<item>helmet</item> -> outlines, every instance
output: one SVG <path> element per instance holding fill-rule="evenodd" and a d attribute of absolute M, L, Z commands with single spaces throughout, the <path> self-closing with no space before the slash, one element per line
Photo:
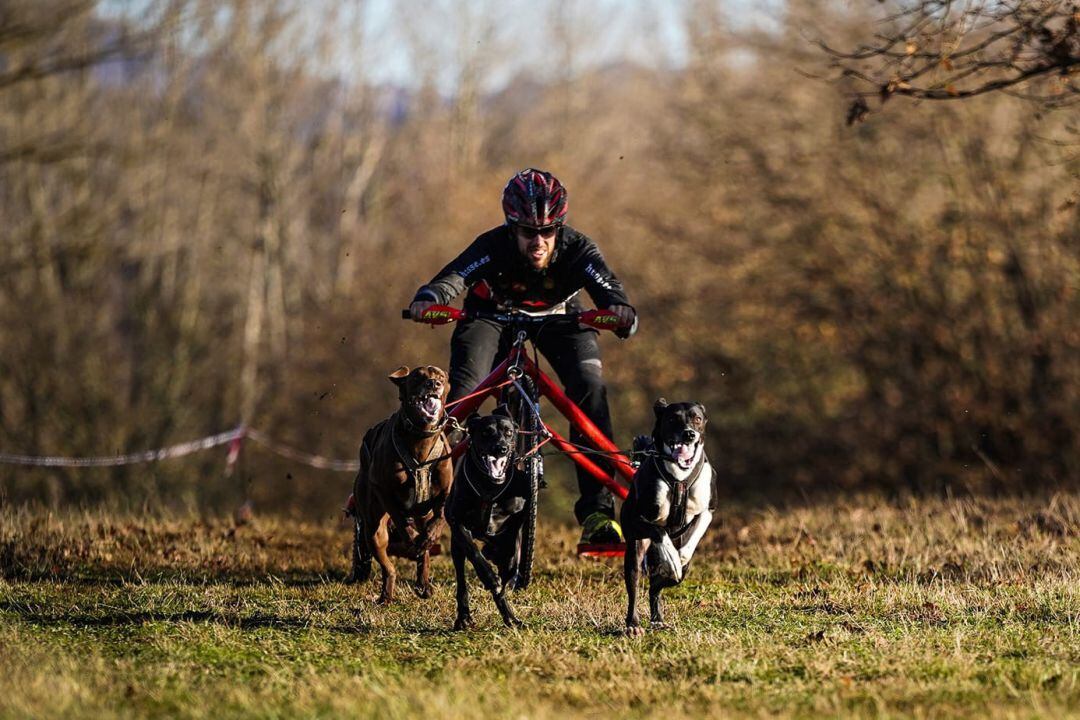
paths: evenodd
<path fill-rule="evenodd" d="M 528 168 L 514 175 L 505 186 L 502 198 L 502 204 L 507 223 L 533 227 L 541 227 L 563 223 L 568 210 L 568 193 L 561 183 L 550 173 L 532 168 Z"/>

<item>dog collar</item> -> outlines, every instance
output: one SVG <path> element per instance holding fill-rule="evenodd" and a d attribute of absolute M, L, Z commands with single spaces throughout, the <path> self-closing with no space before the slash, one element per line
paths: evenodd
<path fill-rule="evenodd" d="M 411 473 L 450 457 L 452 453 L 444 454 L 434 458 L 431 457 L 434 452 L 436 445 L 440 445 L 441 449 L 445 449 L 448 442 L 444 436 L 441 436 L 438 443 L 433 443 L 426 458 L 422 461 L 417 460 L 409 453 L 403 451 L 399 444 L 397 435 L 391 427 L 391 439 L 395 452 L 408 471 Z"/>
<path fill-rule="evenodd" d="M 416 424 L 405 414 L 401 413 L 400 417 L 405 430 L 410 434 L 422 437 L 430 437 L 443 432 L 449 416 L 444 413 L 433 429 L 429 429 L 417 428 Z"/>

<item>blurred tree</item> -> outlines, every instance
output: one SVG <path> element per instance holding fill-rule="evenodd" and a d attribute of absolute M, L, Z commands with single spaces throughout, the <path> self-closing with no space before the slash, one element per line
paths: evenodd
<path fill-rule="evenodd" d="M 0 92 L 0 441 L 4 452 L 81 455 L 143 450 L 229 428 L 242 418 L 292 445 L 333 457 L 353 457 L 363 429 L 392 410 L 396 396 L 384 375 L 399 364 L 446 363 L 448 334 L 397 320 L 414 289 L 475 235 L 499 222 L 498 194 L 509 173 L 533 163 L 553 170 L 570 187 L 572 223 L 595 238 L 625 282 L 642 317 L 642 331 L 629 343 L 602 337 L 619 444 L 649 429 L 654 398 L 701 399 L 710 409 L 715 454 L 727 486 L 766 492 L 850 487 L 1023 489 L 1076 479 L 1080 431 L 1080 252 L 1077 209 L 1065 207 L 1070 166 L 1041 138 L 1065 136 L 1074 120 L 1062 112 L 1037 115 L 1010 95 L 1026 84 L 845 129 L 830 94 L 789 69 L 821 62 L 821 51 L 803 39 L 810 20 L 829 26 L 831 47 L 857 47 L 868 22 L 864 10 L 825 0 L 792 0 L 756 26 L 730 20 L 719 0 L 685 4 L 686 65 L 677 67 L 591 60 L 632 14 L 561 0 L 530 4 L 528 16 L 492 3 L 401 3 L 378 33 L 363 24 L 362 4 L 191 0 L 162 3 L 149 21 L 115 16 L 115 6 L 72 1 L 62 23 L 35 14 L 50 3 L 7 3 L 0 12 L 0 76 L 17 77 Z M 228 507 L 237 490 L 220 482 L 223 452 L 153 466 L 89 472 L 0 467 L 0 495 L 58 503 L 126 498 Z M 242 474 L 259 509 L 310 514 L 337 511 L 349 482 L 252 449 Z M 381 49 L 403 38 L 418 75 L 410 88 L 374 83 Z M 129 51 L 109 45 L 121 36 L 143 39 Z M 349 74 L 329 58 L 350 57 Z"/>

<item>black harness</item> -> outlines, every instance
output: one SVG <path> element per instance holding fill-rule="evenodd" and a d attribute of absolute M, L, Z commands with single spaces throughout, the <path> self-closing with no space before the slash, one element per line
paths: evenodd
<path fill-rule="evenodd" d="M 684 479 L 679 479 L 667 471 L 663 464 L 659 461 L 657 456 L 653 456 L 652 461 L 656 471 L 661 479 L 670 486 L 672 495 L 666 525 L 670 537 L 674 540 L 680 536 L 689 528 L 690 524 L 686 518 L 688 498 L 690 491 L 699 479 L 705 466 L 706 457 L 703 449 L 701 456 L 690 474 Z"/>
<path fill-rule="evenodd" d="M 484 491 L 474 483 L 469 473 L 469 465 L 475 463 L 475 455 L 471 445 L 466 457 L 462 459 L 462 476 L 468 486 L 480 501 L 480 516 L 481 522 L 480 527 L 484 529 L 485 536 L 490 525 L 492 512 L 496 502 L 513 483 L 514 464 L 513 452 L 507 463 L 507 477 L 493 494 Z"/>

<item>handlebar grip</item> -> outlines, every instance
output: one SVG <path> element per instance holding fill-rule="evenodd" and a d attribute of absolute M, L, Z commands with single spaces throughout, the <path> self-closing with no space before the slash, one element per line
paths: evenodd
<path fill-rule="evenodd" d="M 466 313 L 459 309 L 444 305 L 436 304 L 432 304 L 424 310 L 418 321 L 433 326 L 438 326 L 443 325 L 466 318 Z M 402 310 L 402 319 L 413 319 L 410 310 Z"/>
<path fill-rule="evenodd" d="M 594 309 L 582 312 L 577 315 L 578 322 L 598 330 L 619 331 L 619 319 L 617 315 L 609 310 Z"/>

